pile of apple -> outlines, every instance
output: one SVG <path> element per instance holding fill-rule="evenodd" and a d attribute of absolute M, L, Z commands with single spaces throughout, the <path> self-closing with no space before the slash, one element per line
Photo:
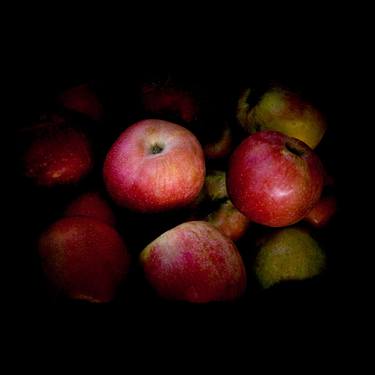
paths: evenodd
<path fill-rule="evenodd" d="M 191 91 L 170 80 L 166 82 L 145 82 L 133 93 L 140 113 L 136 121 L 110 129 L 106 107 L 90 84 L 83 84 L 66 90 L 54 99 L 57 110 L 50 112 L 34 125 L 21 131 L 29 140 L 22 155 L 23 175 L 36 189 L 49 190 L 69 186 L 73 190 L 89 177 L 95 167 L 100 170 L 99 183 L 103 188 L 104 193 L 94 188 L 76 196 L 57 220 L 38 235 L 37 251 L 47 284 L 55 297 L 103 303 L 119 298 L 119 287 L 126 289 L 129 270 L 139 268 L 147 285 L 159 298 L 200 303 L 235 300 L 244 296 L 251 271 L 260 288 L 268 288 L 285 281 L 305 280 L 321 274 L 326 265 L 326 255 L 311 233 L 328 225 L 336 210 L 336 197 L 330 188 L 332 179 L 314 150 L 325 134 L 326 122 L 320 111 L 294 91 L 277 85 L 271 85 L 259 95 L 249 87 L 236 98 L 237 108 L 233 108 L 233 121 L 225 119 L 218 125 L 214 139 L 208 139 L 202 129 L 209 121 L 204 116 L 204 103 Z M 117 218 L 123 214 L 131 221 L 144 217 L 147 224 L 144 233 L 124 233 Z M 260 228 L 268 229 L 256 241 L 254 248 L 243 248 L 241 239 Z M 154 236 L 144 248 L 132 249 L 132 236 L 148 236 Z M 75 126 L 77 118 L 93 126 L 97 137 L 92 137 L 86 126 Z M 175 219 L 165 222 L 165 213 L 183 213 Z M 248 253 L 253 253 L 251 265 L 246 261 Z M 161 217 L 164 217 L 163 230 L 159 230 Z M 105 141 L 109 136 L 111 144 L 107 147 Z"/>

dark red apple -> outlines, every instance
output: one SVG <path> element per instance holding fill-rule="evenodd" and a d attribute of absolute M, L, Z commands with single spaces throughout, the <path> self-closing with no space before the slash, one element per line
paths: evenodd
<path fill-rule="evenodd" d="M 98 192 L 89 192 L 81 195 L 72 202 L 68 206 L 65 211 L 64 216 L 69 217 L 81 216 L 88 217 L 98 220 L 113 226 L 115 225 L 116 221 L 114 214 L 112 210 L 108 204 Z"/>
<path fill-rule="evenodd" d="M 316 228 L 320 228 L 326 226 L 336 212 L 337 207 L 337 203 L 335 195 L 327 195 L 322 197 L 305 217 L 304 220 L 308 222 Z"/>
<path fill-rule="evenodd" d="M 86 135 L 80 131 L 70 127 L 54 125 L 50 127 L 43 127 L 42 131 L 39 129 L 25 153 L 24 159 L 26 175 L 33 179 L 37 185 L 46 186 L 51 186 L 78 182 L 82 178 L 91 170 L 93 164 L 91 148 L 89 141 Z"/>
<path fill-rule="evenodd" d="M 287 226 L 297 222 L 305 217 L 319 199 L 322 191 L 323 183 L 323 167 L 317 155 L 303 142 L 274 131 L 264 131 L 253 134 L 243 141 L 232 154 L 229 167 L 227 182 L 228 194 L 235 207 L 251 220 L 257 223 L 273 227 Z"/>
<path fill-rule="evenodd" d="M 88 84 L 83 84 L 66 90 L 59 96 L 58 101 L 62 106 L 69 110 L 83 114 L 94 120 L 98 121 L 102 119 L 103 115 L 103 108 L 101 103 L 98 97 L 89 86 Z"/>
<path fill-rule="evenodd" d="M 85 300 L 91 302 L 109 302 L 115 297 L 117 288 L 127 274 L 130 258 L 123 240 L 114 228 L 95 219 L 84 217 L 71 217 L 62 219 L 53 224 L 41 235 L 38 246 L 39 252 L 46 277 L 56 294 L 73 299 Z"/>
<path fill-rule="evenodd" d="M 198 196 L 204 183 L 205 171 L 205 162 L 202 147 L 194 135 L 182 126 L 161 120 L 150 119 L 141 121 L 127 128 L 120 136 L 108 152 L 104 165 L 104 179 L 108 192 L 117 204 L 139 212 L 158 212 L 185 206 L 193 202 Z"/>
<path fill-rule="evenodd" d="M 211 225 L 203 221 L 194 221 L 184 223 L 164 233 L 145 248 L 140 255 L 140 259 L 146 277 L 152 286 L 161 297 L 174 300 L 181 300 L 198 303 L 231 300 L 238 298 L 244 293 L 246 286 L 246 273 L 242 259 L 234 243 Z"/>

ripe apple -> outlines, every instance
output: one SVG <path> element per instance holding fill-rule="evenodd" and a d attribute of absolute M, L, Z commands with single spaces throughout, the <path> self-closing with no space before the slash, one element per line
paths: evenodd
<path fill-rule="evenodd" d="M 33 179 L 36 184 L 42 186 L 52 186 L 77 182 L 85 176 L 91 169 L 93 165 L 91 146 L 86 135 L 80 131 L 64 125 L 56 125 L 46 126 L 38 127 L 37 131 L 26 151 L 24 157 L 25 174 L 29 177 Z"/>
<path fill-rule="evenodd" d="M 108 204 L 102 197 L 98 192 L 89 192 L 81 195 L 68 205 L 65 211 L 64 216 L 69 217 L 81 216 L 88 217 L 98 220 L 113 226 L 115 225 L 116 221 L 114 214 L 112 210 Z"/>
<path fill-rule="evenodd" d="M 62 106 L 69 110 L 83 114 L 87 116 L 93 120 L 98 121 L 102 119 L 103 115 L 103 108 L 101 103 L 98 97 L 89 86 L 88 84 L 83 84 L 70 88 L 66 90 L 59 96 L 58 101 Z"/>
<path fill-rule="evenodd" d="M 234 243 L 228 238 L 222 235 L 218 230 L 208 223 L 203 221 L 192 221 L 181 224 L 164 233 L 148 245 L 140 254 L 140 259 L 146 277 L 151 285 L 162 298 L 198 303 L 231 300 L 238 298 L 244 293 L 246 286 L 246 274 L 242 259 Z"/>
<path fill-rule="evenodd" d="M 252 89 L 246 89 L 241 96 L 238 102 L 237 111 L 237 118 L 242 127 L 251 134 L 264 130 L 272 130 L 281 132 L 291 137 L 297 138 L 307 144 L 313 149 L 319 144 L 326 130 L 326 123 L 321 113 L 309 103 L 301 98 L 299 95 L 289 90 L 278 87 L 272 87 L 264 93 L 254 105 L 248 104 L 252 99 Z"/>
<path fill-rule="evenodd" d="M 323 168 L 319 158 L 315 154 L 307 145 L 296 139 L 274 131 L 263 131 L 254 134 L 245 139 L 232 154 L 229 167 L 227 181 L 228 194 L 235 207 L 251 220 L 257 223 L 273 227 L 287 226 L 297 222 L 306 216 L 319 199 L 322 191 L 323 183 Z"/>
<path fill-rule="evenodd" d="M 130 258 L 123 240 L 114 228 L 96 219 L 85 217 L 70 217 L 61 219 L 53 224 L 41 235 L 38 245 L 38 250 L 46 277 L 56 294 L 72 299 L 85 300 L 91 302 L 110 302 L 115 296 L 116 290 L 125 277 L 129 267 Z"/>
<path fill-rule="evenodd" d="M 215 142 L 205 144 L 203 148 L 205 156 L 209 159 L 218 159 L 222 158 L 226 156 L 230 153 L 232 145 L 232 132 L 228 124 L 223 130 L 221 135 L 219 139 Z"/>
<path fill-rule="evenodd" d="M 277 283 L 288 280 L 302 280 L 311 278 L 321 273 L 326 265 L 326 258 L 324 253 L 317 242 L 303 229 L 296 227 L 290 227 L 277 230 L 261 241 L 260 249 L 256 257 L 255 264 L 255 272 L 260 284 L 264 288 L 268 288 Z"/>
<path fill-rule="evenodd" d="M 308 222 L 312 225 L 317 228 L 321 228 L 327 225 L 336 212 L 337 207 L 337 203 L 335 195 L 324 195 L 320 199 L 311 210 L 305 217 L 304 220 Z"/>
<path fill-rule="evenodd" d="M 207 216 L 206 220 L 216 228 L 223 234 L 228 237 L 232 240 L 235 241 L 242 237 L 245 233 L 250 223 L 249 219 L 239 211 L 235 208 L 230 200 L 226 200 L 226 201 L 220 204 L 219 208 L 214 211 Z"/>
<path fill-rule="evenodd" d="M 205 162 L 202 147 L 196 138 L 190 131 L 179 125 L 161 120 L 150 119 L 141 121 L 127 128 L 120 136 L 108 152 L 104 165 L 104 179 L 108 192 L 117 204 L 139 212 L 158 212 L 185 206 L 193 202 L 198 196 L 204 183 L 205 173 Z"/>

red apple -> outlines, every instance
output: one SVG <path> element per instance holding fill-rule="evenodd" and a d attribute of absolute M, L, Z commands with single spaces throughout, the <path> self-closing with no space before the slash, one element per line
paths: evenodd
<path fill-rule="evenodd" d="M 199 303 L 214 301 L 234 300 L 244 293 L 246 286 L 246 274 L 242 259 L 234 243 L 211 225 L 203 221 L 194 221 L 184 223 L 164 233 L 145 248 L 140 255 L 140 260 L 147 278 L 151 285 L 162 298 Z"/>
<path fill-rule="evenodd" d="M 24 156 L 25 170 L 26 175 L 32 178 L 37 185 L 46 186 L 51 186 L 78 182 L 82 178 L 91 170 L 93 163 L 90 143 L 85 134 L 75 129 L 64 126 L 53 126 L 47 127 L 43 127 L 42 131 L 38 130 L 37 136 L 33 140 L 27 149 Z"/>
<path fill-rule="evenodd" d="M 223 130 L 220 138 L 215 142 L 209 143 L 204 146 L 204 150 L 205 156 L 209 159 L 219 159 L 227 156 L 230 152 L 232 144 L 232 132 L 228 124 Z"/>
<path fill-rule="evenodd" d="M 308 222 L 316 228 L 320 228 L 326 226 L 336 212 L 337 204 L 335 196 L 331 195 L 327 195 L 322 197 L 305 217 L 304 220 Z"/>
<path fill-rule="evenodd" d="M 319 199 L 322 191 L 323 183 L 323 168 L 320 160 L 310 148 L 301 141 L 273 131 L 263 131 L 254 134 L 243 141 L 237 148 L 232 155 L 230 162 L 227 181 L 228 194 L 235 207 L 251 220 L 257 223 L 273 227 L 287 226 L 297 222 L 306 216 Z"/>
<path fill-rule="evenodd" d="M 92 119 L 97 121 L 102 119 L 103 115 L 103 109 L 102 105 L 97 96 L 91 89 L 88 84 L 81 84 L 81 85 L 68 89 L 59 96 L 58 101 L 62 106 L 72 111 L 80 113 L 85 115 Z"/>
<path fill-rule="evenodd" d="M 91 302 L 110 302 L 115 296 L 117 288 L 123 280 L 128 270 L 130 258 L 123 240 L 113 227 L 94 219 L 85 217 L 71 217 L 62 219 L 53 224 L 41 235 L 38 246 L 43 268 L 47 279 L 55 292 L 60 295 L 73 299 L 85 300 Z"/>
<path fill-rule="evenodd" d="M 150 119 L 141 121 L 127 128 L 120 136 L 108 152 L 104 165 L 104 179 L 108 192 L 117 204 L 138 212 L 158 212 L 185 206 L 191 203 L 197 198 L 204 183 L 205 171 L 205 165 L 203 151 L 200 144 L 194 135 L 182 126 L 161 120 Z"/>
<path fill-rule="evenodd" d="M 79 196 L 79 197 L 69 204 L 70 205 L 66 208 L 64 216 L 69 217 L 81 216 L 88 217 L 98 220 L 113 226 L 115 225 L 116 221 L 114 214 L 112 210 L 108 204 L 102 197 L 98 192 L 89 192 Z"/>

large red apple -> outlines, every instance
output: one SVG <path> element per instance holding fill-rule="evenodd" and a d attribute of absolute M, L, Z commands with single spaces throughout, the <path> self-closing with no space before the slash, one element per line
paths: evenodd
<path fill-rule="evenodd" d="M 57 294 L 73 299 L 85 300 L 91 302 L 107 302 L 113 299 L 117 288 L 124 278 L 128 270 L 130 258 L 125 245 L 119 234 L 110 226 L 97 220 L 85 217 L 71 217 L 62 219 L 51 225 L 40 237 L 38 248 L 46 278 Z"/>
<path fill-rule="evenodd" d="M 151 285 L 162 298 L 199 303 L 214 301 L 234 300 L 244 293 L 246 286 L 246 273 L 242 259 L 234 243 L 211 225 L 203 221 L 194 221 L 184 223 L 164 233 L 145 248 L 139 256 L 146 276 Z"/>
<path fill-rule="evenodd" d="M 182 126 L 161 120 L 150 119 L 141 121 L 127 128 L 120 136 L 108 152 L 104 165 L 104 180 L 108 191 L 112 198 L 120 205 L 139 212 L 157 212 L 184 206 L 191 203 L 197 198 L 204 183 L 205 171 L 204 157 L 201 145 L 193 134 Z"/>
<path fill-rule="evenodd" d="M 275 227 L 287 226 L 297 222 L 305 217 L 321 196 L 323 184 L 323 168 L 320 160 L 310 148 L 303 142 L 274 131 L 263 131 L 254 134 L 243 141 L 232 154 L 229 167 L 227 182 L 228 193 L 234 205 L 238 209 L 252 221 L 268 226 Z"/>

